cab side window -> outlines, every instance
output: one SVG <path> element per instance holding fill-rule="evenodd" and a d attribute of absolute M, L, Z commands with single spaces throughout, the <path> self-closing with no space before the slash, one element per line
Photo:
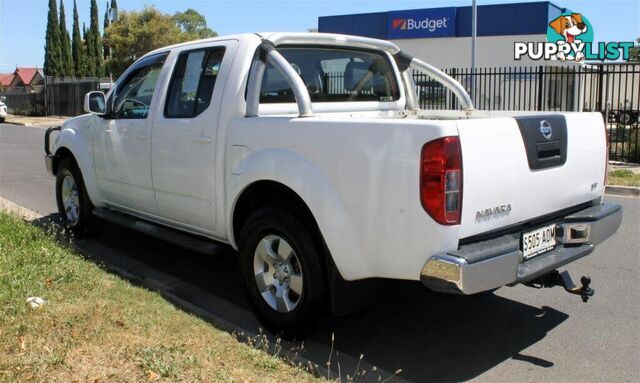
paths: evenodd
<path fill-rule="evenodd" d="M 147 119 L 151 103 L 160 72 L 168 54 L 164 53 L 159 55 L 151 56 L 137 63 L 126 76 L 123 82 L 118 86 L 112 106 L 111 117 L 118 119 Z"/>
<path fill-rule="evenodd" d="M 164 113 L 166 118 L 187 118 L 197 116 L 209 106 L 217 77 L 224 54 L 226 48 L 212 48 L 195 50 L 184 52 L 178 58 L 170 84 Z"/>

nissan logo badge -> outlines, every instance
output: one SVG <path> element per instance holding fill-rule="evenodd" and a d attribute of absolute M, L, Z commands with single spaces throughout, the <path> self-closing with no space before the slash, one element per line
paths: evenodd
<path fill-rule="evenodd" d="M 540 132 L 543 136 L 546 139 L 550 139 L 552 135 L 552 129 L 550 125 L 546 120 L 542 120 L 540 123 Z"/>

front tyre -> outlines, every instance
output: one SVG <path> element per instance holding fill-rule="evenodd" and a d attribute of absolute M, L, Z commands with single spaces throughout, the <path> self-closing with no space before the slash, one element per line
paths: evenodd
<path fill-rule="evenodd" d="M 287 211 L 276 208 L 261 208 L 249 218 L 241 233 L 239 245 L 240 255 L 240 267 L 247 295 L 254 312 L 266 328 L 287 338 L 303 337 L 315 326 L 325 310 L 325 280 L 321 260 L 321 252 L 313 238 L 308 227 Z"/>
<path fill-rule="evenodd" d="M 96 233 L 100 226 L 98 219 L 92 215 L 93 206 L 86 192 L 81 174 L 75 162 L 72 158 L 67 158 L 61 161 L 56 174 L 56 197 L 58 209 L 61 216 L 64 227 L 79 236 L 88 236 Z"/>

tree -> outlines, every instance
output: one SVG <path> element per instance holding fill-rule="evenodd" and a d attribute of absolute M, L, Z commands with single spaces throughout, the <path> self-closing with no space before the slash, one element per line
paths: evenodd
<path fill-rule="evenodd" d="M 178 12 L 172 17 L 183 33 L 189 34 L 189 40 L 201 39 L 218 36 L 216 32 L 207 27 L 206 18 L 194 9 L 189 8 L 184 12 Z"/>
<path fill-rule="evenodd" d="M 111 22 L 117 20 L 118 11 L 117 0 L 111 0 L 110 6 L 108 0 L 106 4 L 106 9 L 104 17 L 103 29 L 103 33 L 106 34 L 106 29 L 110 26 Z M 102 42 L 104 53 L 104 59 L 107 60 L 110 55 L 110 48 L 106 40 L 104 34 Z"/>
<path fill-rule="evenodd" d="M 88 43 L 87 48 L 90 73 L 93 76 L 102 77 L 104 76 L 103 57 L 103 50 L 100 41 L 100 32 L 98 12 L 98 8 L 96 0 L 91 0 L 90 7 L 90 24 L 88 36 Z"/>
<path fill-rule="evenodd" d="M 162 13 L 153 6 L 145 6 L 142 11 L 121 11 L 118 15 L 118 20 L 110 25 L 105 34 L 105 38 L 111 50 L 111 56 L 107 64 L 108 70 L 118 77 L 125 69 L 141 56 L 157 48 L 189 40 L 189 35 L 182 32 L 172 17 Z"/>
<path fill-rule="evenodd" d="M 64 5 L 63 0 L 61 0 L 60 7 L 60 41 L 62 64 L 62 70 L 61 75 L 66 76 L 74 76 L 74 69 L 73 58 L 71 50 L 71 46 L 70 37 L 66 25 L 66 19 Z"/>
<path fill-rule="evenodd" d="M 629 49 L 629 62 L 640 62 L 640 45 L 635 45 L 635 46 Z M 636 39 L 636 43 L 640 44 L 640 37 Z"/>
<path fill-rule="evenodd" d="M 87 29 L 83 23 L 83 32 L 85 48 L 86 55 L 85 56 L 85 62 L 86 76 L 95 77 L 97 72 L 95 56 L 96 52 L 96 48 L 91 29 Z"/>
<path fill-rule="evenodd" d="M 110 24 L 110 10 L 109 3 L 107 0 L 103 24 L 103 32 L 106 33 L 106 31 Z M 110 54 L 110 50 L 108 44 L 104 38 L 104 35 L 102 41 L 103 45 L 104 59 L 107 60 Z"/>
<path fill-rule="evenodd" d="M 79 19 L 78 14 L 76 0 L 74 0 L 73 15 L 72 38 L 72 57 L 74 65 L 74 71 L 76 76 L 83 77 L 87 75 L 86 70 L 86 62 L 84 44 L 83 40 L 80 33 Z"/>
<path fill-rule="evenodd" d="M 62 57 L 60 45 L 60 30 L 58 18 L 56 0 L 49 0 L 47 26 L 46 30 L 45 43 L 44 71 L 46 75 L 53 76 L 60 76 L 62 72 Z"/>

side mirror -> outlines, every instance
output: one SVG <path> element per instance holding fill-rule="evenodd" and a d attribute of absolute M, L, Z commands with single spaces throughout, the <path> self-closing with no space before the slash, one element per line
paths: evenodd
<path fill-rule="evenodd" d="M 100 91 L 93 91 L 86 94 L 84 100 L 84 112 L 91 113 L 99 115 L 104 115 L 106 112 L 106 98 L 104 93 Z"/>

